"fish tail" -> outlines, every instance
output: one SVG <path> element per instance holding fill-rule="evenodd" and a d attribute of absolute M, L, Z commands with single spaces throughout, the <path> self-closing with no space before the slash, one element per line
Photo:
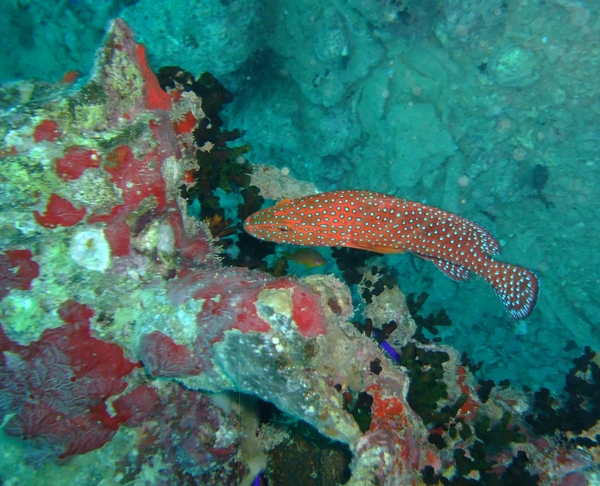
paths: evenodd
<path fill-rule="evenodd" d="M 539 283 L 535 274 L 529 270 L 509 264 L 489 259 L 488 264 L 482 272 L 478 272 L 488 283 L 502 301 L 511 317 L 516 320 L 526 318 L 532 311 L 536 304 L 539 288 Z"/>

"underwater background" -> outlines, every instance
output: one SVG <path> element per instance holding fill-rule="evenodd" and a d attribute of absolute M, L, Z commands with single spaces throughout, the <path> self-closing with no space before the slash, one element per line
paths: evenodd
<path fill-rule="evenodd" d="M 4 192 L 0 273 L 5 281 L 1 293 L 3 387 L 13 390 L 0 400 L 5 427 L 24 403 L 16 370 L 25 363 L 46 369 L 66 361 L 30 349 L 45 339 L 44 329 L 58 329 L 86 313 L 67 297 L 97 310 L 91 322 L 107 321 L 106 347 L 117 343 L 127 350 L 116 374 L 121 378 L 140 371 L 132 363 L 139 357 L 149 375 L 166 381 L 159 393 L 136 378 L 145 402 L 161 402 L 170 421 L 194 408 L 201 417 L 191 427 L 237 430 L 245 412 L 257 424 L 270 422 L 257 414 L 253 394 L 280 410 L 263 412 L 278 417 L 264 441 L 291 442 L 289 420 L 303 418 L 301 412 L 285 410 L 284 388 L 250 385 L 261 374 L 230 386 L 210 376 L 203 382 L 185 382 L 209 365 L 196 360 L 199 348 L 176 365 L 165 365 L 154 355 L 180 353 L 186 339 L 159 340 L 157 326 L 140 328 L 140 316 L 107 317 L 111 299 L 98 296 L 114 284 L 105 274 L 112 271 L 121 278 L 135 270 L 137 283 L 150 274 L 142 255 L 162 262 L 156 275 L 184 282 L 165 286 L 172 306 L 186 303 L 185 283 L 206 300 L 210 271 L 192 282 L 180 270 L 193 271 L 194 251 L 210 255 L 208 240 L 220 237 L 225 268 L 258 268 L 274 276 L 309 277 L 332 274 L 348 286 L 351 301 L 330 306 L 335 314 L 353 322 L 358 332 L 385 341 L 395 331 L 368 309 L 374 295 L 398 289 L 406 294 L 422 347 L 449 345 L 472 375 L 471 392 L 502 383 L 524 395 L 510 398 L 512 416 L 504 419 L 502 406 L 491 413 L 492 423 L 479 419 L 479 441 L 493 443 L 492 450 L 534 441 L 507 423 L 520 415 L 539 435 L 560 433 L 554 450 L 585 450 L 590 456 L 569 457 L 574 469 L 550 474 L 554 459 L 511 483 L 485 476 L 492 466 L 466 445 L 468 467 L 455 452 L 440 461 L 415 458 L 417 484 L 594 484 L 598 484 L 599 439 L 593 428 L 600 413 L 596 351 L 600 350 L 599 316 L 600 154 L 600 5 L 590 0 L 328 0 L 205 0 L 176 2 L 63 0 L 52 2 L 2 0 L 0 70 L 3 115 L 1 157 Z M 284 191 L 249 195 L 251 166 L 260 164 L 296 181 L 313 184 L 301 193 L 347 189 L 375 191 L 437 207 L 468 219 L 487 229 L 501 244 L 501 260 L 535 271 L 541 285 L 536 307 L 526 319 L 513 320 L 482 278 L 457 283 L 411 253 L 382 255 L 326 247 L 305 255 L 292 245 L 258 246 L 240 229 L 244 217 L 288 194 Z M 32 461 L 13 437 L 31 440 L 31 428 L 8 426 L 0 475 L 3 484 L 62 484 L 55 478 L 69 468 L 86 477 L 76 484 L 249 484 L 262 468 L 270 467 L 254 484 L 334 484 L 349 481 L 349 474 L 309 482 L 278 479 L 274 464 L 289 464 L 291 452 L 281 450 L 258 466 L 227 476 L 210 465 L 238 457 L 234 447 L 242 433 L 221 438 L 224 451 L 199 454 L 202 445 L 188 445 L 161 459 L 180 465 L 149 468 L 143 460 L 104 472 L 89 465 L 91 452 L 71 443 L 65 450 L 54 447 L 61 439 L 41 435 Z M 117 74 L 152 85 L 150 65 L 168 99 L 147 95 L 145 110 L 171 110 L 171 103 L 186 103 L 173 120 L 178 147 L 154 126 L 144 132 L 115 129 L 125 119 L 147 116 L 137 102 L 120 111 L 122 85 L 98 95 L 88 83 L 106 74 L 105 87 Z M 143 172 L 140 151 L 150 139 L 170 148 L 176 157 L 198 157 L 199 166 L 184 166 L 170 187 L 164 169 L 171 155 L 161 158 L 166 189 L 149 179 L 136 179 L 127 170 Z M 146 49 L 137 74 L 112 62 L 106 39 L 111 20 L 120 17 Z M 409 403 L 424 422 L 418 432 L 441 452 L 457 445 L 457 413 L 427 418 L 409 393 Z M 178 233 L 194 225 L 166 216 L 178 187 L 191 219 L 206 223 L 205 245 L 195 246 Z M 114 194 L 78 182 L 101 165 L 95 154 L 77 152 L 72 163 L 67 145 L 51 148 L 61 136 L 75 145 L 108 154 L 103 184 L 117 187 Z M 247 410 L 218 412 L 209 398 L 192 396 L 195 389 L 217 392 L 236 388 L 246 392 Z M 60 249 L 17 214 L 26 206 L 28 218 L 46 228 L 75 226 L 78 208 L 87 207 L 87 233 L 61 233 Z M 91 285 L 89 293 L 36 287 L 34 266 L 46 261 L 66 269 L 58 284 L 69 289 Z M 357 418 L 365 408 L 360 385 L 335 377 L 330 385 L 340 385 L 342 408 Z M 125 444 L 145 424 L 140 406 L 110 430 Z M 264 288 L 268 280 L 223 269 L 219 292 L 236 285 Z M 122 281 L 117 291 L 147 303 L 142 313 L 153 314 L 164 295 L 152 287 L 152 298 Z M 190 433 L 171 424 L 169 438 L 153 430 L 146 449 L 177 450 L 174 437 Z M 67 189 L 18 160 L 21 154 L 47 171 L 51 160 L 65 160 L 57 178 Z M 128 193 L 129 184 L 148 184 L 146 195 L 159 203 L 140 216 L 138 194 Z M 74 216 L 74 220 L 51 219 L 51 192 L 78 203 L 56 211 Z M 90 107 L 106 104 L 104 132 L 117 131 L 92 147 L 85 140 L 98 140 L 97 115 Z M 460 389 L 454 396 L 443 391 L 430 397 L 434 408 L 460 407 Z M 246 342 L 239 352 L 219 350 L 233 365 L 246 362 L 257 342 Z M 416 352 L 407 339 L 396 338 L 400 356 L 389 353 L 384 358 L 411 369 L 401 358 Z M 161 249 L 161 230 L 168 220 L 181 255 Z M 117 233 L 131 231 L 131 248 L 107 236 L 107 249 L 100 224 Z M 67 252 L 78 268 L 104 275 L 91 282 L 58 258 Z M 48 126 L 49 100 L 73 99 Z M 336 458 L 344 471 L 359 449 L 351 446 Z M 302 328 L 302 335 L 312 339 L 326 331 L 316 325 Z M 235 314 L 244 337 L 259 329 Z M 332 444 L 305 438 L 315 430 L 298 433 L 322 452 Z M 209 330 L 203 350 L 226 339 Z M 203 146 L 193 124 L 206 116 Z M 117 396 L 125 390 L 113 383 L 101 397 Z M 317 419 L 308 421 L 324 436 L 335 439 Z M 91 114 L 75 124 L 78 102 Z M 444 447 L 432 436 L 434 425 L 443 428 Z M 354 444 L 357 436 L 345 430 L 339 442 Z M 389 472 L 382 481 L 396 485 L 401 473 Z M 47 371 L 33 372 L 43 391 Z M 333 285 L 309 280 L 311 290 Z M 170 382 L 175 378 L 187 387 L 184 393 Z M 123 344 L 132 334 L 137 343 L 129 349 Z M 373 484 L 353 473 L 355 484 Z M 592 429 L 585 440 L 567 441 Z M 173 97 L 170 89 L 194 95 Z M 62 461 L 73 454 L 80 463 Z M 291 369 L 304 360 L 286 362 Z M 490 438 L 502 428 L 502 439 Z M 506 457 L 519 457 L 515 448 Z"/>

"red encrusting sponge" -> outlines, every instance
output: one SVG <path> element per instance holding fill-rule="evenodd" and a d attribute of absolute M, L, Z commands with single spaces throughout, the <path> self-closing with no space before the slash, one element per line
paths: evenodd
<path fill-rule="evenodd" d="M 94 150 L 88 150 L 81 147 L 71 146 L 66 151 L 64 157 L 56 160 L 56 173 L 64 180 L 73 180 L 77 179 L 89 168 L 99 168 L 101 163 L 101 156 Z"/>
<path fill-rule="evenodd" d="M 53 142 L 60 137 L 61 133 L 58 128 L 58 124 L 54 121 L 50 120 L 44 120 L 38 124 L 34 130 L 33 137 L 36 143 L 43 141 L 48 141 Z"/>
<path fill-rule="evenodd" d="M 55 228 L 58 226 L 72 226 L 80 222 L 84 217 L 86 213 L 86 208 L 84 207 L 78 209 L 69 201 L 61 197 L 54 193 L 52 193 L 46 207 L 44 214 L 40 214 L 37 210 L 33 212 L 36 222 L 42 226 L 49 228 Z"/>

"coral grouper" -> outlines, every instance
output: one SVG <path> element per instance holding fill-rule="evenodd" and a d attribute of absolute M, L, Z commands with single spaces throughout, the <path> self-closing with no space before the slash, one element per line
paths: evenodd
<path fill-rule="evenodd" d="M 366 191 L 341 190 L 302 197 L 294 200 L 285 199 L 273 206 L 249 216 L 244 223 L 245 231 L 262 240 L 308 246 L 341 246 L 362 249 L 382 253 L 412 252 L 424 259 L 429 260 L 451 279 L 458 281 L 469 279 L 471 271 L 485 279 L 504 303 L 510 316 L 517 320 L 527 317 L 535 307 L 538 291 L 538 281 L 533 273 L 525 269 L 497 261 L 489 256 L 498 254 L 500 250 L 498 242 L 482 227 L 466 219 L 430 206 L 408 201 L 384 194 Z"/>

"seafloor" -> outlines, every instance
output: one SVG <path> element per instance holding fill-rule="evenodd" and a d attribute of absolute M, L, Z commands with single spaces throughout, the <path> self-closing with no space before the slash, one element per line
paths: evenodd
<path fill-rule="evenodd" d="M 66 0 L 54 2 L 2 1 L 0 66 L 1 94 L 0 318 L 4 330 L 0 337 L 0 411 L 4 419 L 0 480 L 6 484 L 60 484 L 58 477 L 81 484 L 236 484 L 265 469 L 263 484 L 288 484 L 277 475 L 292 453 L 280 444 L 318 441 L 286 422 L 301 418 L 316 429 L 310 432 L 346 444 L 338 469 L 351 468 L 354 484 L 398 484 L 398 480 L 441 484 L 598 484 L 598 367 L 593 352 L 600 350 L 599 154 L 600 4 L 591 0 L 337 0 L 333 1 L 209 0 L 175 2 Z M 321 248 L 318 265 L 308 262 L 292 245 L 256 246 L 241 229 L 241 219 L 277 198 L 308 194 L 314 186 L 320 191 L 358 189 L 377 191 L 441 208 L 480 224 L 500 241 L 502 260 L 533 270 L 541 281 L 538 303 L 528 318 L 513 321 L 482 279 L 457 283 L 414 254 L 375 255 Z M 74 352 L 78 340 L 116 364 L 110 371 L 83 371 L 84 351 Z M 246 403 L 215 405 L 194 391 L 244 391 Z M 394 343 L 402 352 L 398 359 L 369 347 L 365 335 Z M 249 190 L 251 165 L 269 174 L 260 188 L 267 201 Z M 371 438 L 393 424 L 403 423 L 414 437 Z M 242 419 L 263 431 L 260 444 L 243 443 Z M 415 383 L 448 383 L 418 403 Z M 411 411 L 394 411 L 390 424 L 378 423 L 392 399 Z M 316 318 L 295 315 L 296 306 L 325 309 Z M 103 423 L 88 448 L 82 445 L 94 419 Z M 284 358 L 269 355 L 286 337 L 292 342 Z M 242 310 L 221 295 L 232 288 L 242 297 Z M 202 301 L 216 302 L 211 314 L 222 318 L 214 330 Z M 87 382 L 48 397 L 59 382 Z M 483 416 L 470 416 L 462 396 L 475 401 Z M 118 462 L 115 457 L 133 444 L 139 455 Z M 349 480 L 342 474 L 329 479 L 295 484 L 332 484 Z M 173 418 L 191 411 L 191 424 L 175 426 Z M 356 417 L 370 406 L 371 430 Z M 391 460 L 393 449 L 410 450 L 410 458 Z M 383 361 L 390 385 L 371 366 Z M 266 418 L 257 412 L 267 405 L 279 408 Z M 294 334 L 282 323 L 286 316 L 299 328 Z M 65 419 L 70 427 L 40 424 Z M 555 465 L 566 461 L 574 466 L 556 472 Z M 132 35 L 147 48 L 147 56 L 133 42 Z M 498 396 L 484 397 L 492 382 Z M 72 325 L 81 333 L 55 331 Z M 384 328 L 391 320 L 405 331 Z M 112 18 L 124 19 L 116 33 Z M 424 377 L 431 367 L 443 375 Z M 281 369 L 302 369 L 284 377 Z M 378 464 L 375 442 L 383 449 Z M 206 445 L 221 440 L 217 451 Z"/>

